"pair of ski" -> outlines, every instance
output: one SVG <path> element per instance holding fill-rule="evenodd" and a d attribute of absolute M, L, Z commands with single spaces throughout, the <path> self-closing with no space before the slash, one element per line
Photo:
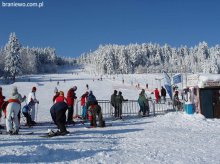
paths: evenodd
<path fill-rule="evenodd" d="M 14 135 L 14 136 L 19 135 L 31 135 L 35 133 L 33 132 L 18 132 L 18 134 L 14 134 L 10 134 L 5 131 L 0 131 L 0 135 L 9 135 L 13 136 Z"/>
<path fill-rule="evenodd" d="M 112 126 L 112 123 L 108 123 L 107 125 L 106 123 L 104 127 L 98 126 L 94 127 L 96 126 L 87 126 L 84 128 L 89 128 L 87 129 L 94 128 L 103 128 L 107 127 Z"/>
<path fill-rule="evenodd" d="M 122 118 L 113 118 L 112 121 L 124 121 L 124 119 Z"/>
<path fill-rule="evenodd" d="M 64 135 L 60 134 L 57 132 L 51 131 L 51 132 L 44 134 L 46 135 L 42 135 L 39 137 L 48 138 L 61 136 L 68 136 L 72 134 L 68 133 Z"/>

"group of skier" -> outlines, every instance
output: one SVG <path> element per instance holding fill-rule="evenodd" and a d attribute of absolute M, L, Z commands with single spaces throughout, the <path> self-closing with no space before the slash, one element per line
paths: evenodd
<path fill-rule="evenodd" d="M 2 88 L 0 88 L 0 106 L 5 114 L 6 124 L 6 130 L 9 135 L 18 134 L 19 130 L 20 122 L 20 111 L 26 119 L 26 126 L 30 127 L 36 124 L 35 120 L 36 104 L 40 104 L 36 97 L 37 88 L 34 86 L 28 96 L 27 101 L 25 95 L 22 97 L 18 90 L 16 86 L 12 90 L 10 97 L 6 102 L 5 98 L 2 93 Z M 73 120 L 74 105 L 76 102 L 77 97 L 76 94 L 77 86 L 74 86 L 68 90 L 66 98 L 63 91 L 59 91 L 56 87 L 54 91 L 55 94 L 52 99 L 53 104 L 50 110 L 51 117 L 53 121 L 57 126 L 58 130 L 56 133 L 58 135 L 64 135 L 69 133 L 66 128 L 66 125 L 71 125 L 76 123 Z M 103 119 L 101 108 L 93 93 L 89 88 L 87 84 L 86 86 L 87 90 L 80 98 L 82 109 L 82 115 L 80 116 L 82 120 L 87 120 L 90 122 L 90 126 L 95 127 L 97 126 L 104 127 L 106 122 Z M 122 119 L 122 105 L 124 101 L 128 101 L 128 99 L 124 99 L 121 91 L 114 90 L 114 92 L 111 96 L 111 104 L 114 109 L 114 119 Z M 147 96 L 145 95 L 145 91 L 146 90 L 142 89 L 139 95 L 138 101 L 140 108 L 139 115 L 141 115 L 141 111 L 143 116 L 149 116 L 149 105 Z M 21 102 L 25 102 L 24 106 L 21 110 Z M 98 115 L 98 125 L 96 121 Z M 67 116 L 65 115 L 67 111 Z"/>
<path fill-rule="evenodd" d="M 50 110 L 51 115 L 52 119 L 57 126 L 59 130 L 56 133 L 56 135 L 64 135 L 69 133 L 66 129 L 66 123 L 67 125 L 76 124 L 73 120 L 74 105 L 77 98 L 76 95 L 75 91 L 78 89 L 75 85 L 74 87 L 70 88 L 67 93 L 67 97 L 65 98 L 63 90 L 58 92 L 57 88 L 55 88 L 55 96 L 53 97 L 53 101 L 54 103 Z M 96 120 L 96 116 L 98 116 L 99 121 L 99 125 L 97 126 L 103 127 L 105 126 L 105 122 L 104 122 L 102 114 L 100 105 L 98 103 L 95 96 L 94 96 L 92 91 L 86 91 L 81 97 L 82 113 L 82 117 L 80 118 L 84 120 L 87 119 L 90 121 L 90 126 L 92 127 L 96 127 L 97 125 Z M 66 118 L 66 111 L 68 111 L 67 117 L 67 121 Z M 86 85 L 86 86 L 88 90 L 88 85 Z"/>
<path fill-rule="evenodd" d="M 1 115 L 3 110 L 6 122 L 6 128 L 7 134 L 14 135 L 18 134 L 20 125 L 20 111 L 26 119 L 26 126 L 30 127 L 36 125 L 35 118 L 35 105 L 40 103 L 39 102 L 36 97 L 37 88 L 33 87 L 31 92 L 29 94 L 27 100 L 25 95 L 22 97 L 18 90 L 16 86 L 13 86 L 11 94 L 8 100 L 6 101 L 2 93 L 2 89 L 0 86 L 0 106 L 1 110 L 0 113 Z M 67 97 L 64 96 L 64 91 L 59 91 L 56 87 L 54 91 L 55 93 L 53 100 L 53 104 L 50 110 L 51 117 L 54 122 L 57 126 L 58 130 L 55 135 L 64 135 L 69 133 L 66 128 L 66 125 L 71 125 L 76 123 L 73 120 L 74 105 L 77 98 L 75 91 L 77 90 L 77 86 L 73 86 L 73 87 L 69 89 L 67 93 Z M 105 127 L 105 122 L 102 115 L 101 108 L 92 91 L 87 91 L 81 96 L 82 114 L 82 119 L 88 119 L 90 122 L 90 126 L 94 127 L 98 126 Z M 25 102 L 25 106 L 21 109 L 21 102 Z M 97 125 L 96 120 L 97 115 L 100 123 Z M 87 84 L 86 86 L 88 90 L 89 89 Z M 67 112 L 67 119 L 66 116 L 66 110 Z M 0 128 L 4 128 L 1 125 Z"/>
<path fill-rule="evenodd" d="M 35 119 L 35 104 L 39 104 L 39 102 L 36 98 L 36 96 L 35 94 L 37 89 L 35 88 L 37 87 L 33 87 L 31 92 L 30 92 L 26 102 L 26 97 L 25 95 L 22 97 L 18 90 L 16 86 L 15 85 L 12 89 L 11 94 L 8 100 L 6 102 L 5 100 L 5 96 L 3 96 L 2 92 L 2 88 L 0 88 L 0 101 L 1 109 L 0 113 L 2 118 L 2 111 L 3 111 L 5 116 L 6 122 L 6 129 L 7 133 L 11 135 L 15 135 L 18 134 L 20 125 L 20 117 L 21 107 L 21 103 L 25 101 L 26 105 L 22 108 L 22 112 L 25 118 L 26 116 L 27 120 L 27 124 L 25 125 L 30 126 L 36 124 Z"/>

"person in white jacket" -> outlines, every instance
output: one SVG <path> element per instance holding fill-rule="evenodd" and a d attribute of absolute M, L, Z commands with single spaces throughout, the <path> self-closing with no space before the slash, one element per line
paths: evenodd
<path fill-rule="evenodd" d="M 26 98 L 26 96 L 22 96 L 24 97 L 22 98 L 21 94 L 19 94 L 16 86 L 14 86 L 12 90 L 11 96 L 8 101 L 8 104 L 6 108 L 6 127 L 7 133 L 11 135 L 18 134 L 19 128 L 19 126 L 18 115 L 21 108 L 21 104 Z M 13 123 L 13 127 L 12 129 L 12 125 Z"/>
<path fill-rule="evenodd" d="M 36 124 L 35 119 L 35 105 L 36 103 L 39 104 L 39 102 L 36 98 L 36 92 L 37 88 L 35 87 L 33 87 L 32 90 L 33 91 L 29 93 L 28 98 L 28 104 L 32 104 L 31 107 L 31 124 Z"/>

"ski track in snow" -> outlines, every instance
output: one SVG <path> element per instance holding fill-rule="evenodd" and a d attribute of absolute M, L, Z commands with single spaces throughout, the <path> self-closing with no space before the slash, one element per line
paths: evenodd
<path fill-rule="evenodd" d="M 71 133 L 70 135 L 51 138 L 41 138 L 40 136 L 47 132 L 47 129 L 52 129 L 57 128 L 52 124 L 47 124 L 44 126 L 36 126 L 29 129 L 24 128 L 20 131 L 34 131 L 34 135 L 20 135 L 16 136 L 0 135 L 0 163 L 87 163 L 107 164 L 118 163 L 132 164 L 159 163 L 163 163 L 168 164 L 172 163 L 185 164 L 194 163 L 205 164 L 209 163 L 213 164 L 220 163 L 220 120 L 216 119 L 206 119 L 201 115 L 197 114 L 193 115 L 189 115 L 179 112 L 175 112 L 164 115 L 160 115 L 155 117 L 141 118 L 135 117 L 127 118 L 123 121 L 118 120 L 116 121 L 106 120 L 107 124 L 112 122 L 113 126 L 102 128 L 93 128 L 89 129 L 83 128 L 87 125 L 78 124 L 74 126 L 68 126 L 67 128 Z M 85 92 L 87 83 L 98 99 L 104 99 L 109 100 L 111 95 L 116 88 L 122 91 L 124 98 L 137 100 L 139 92 L 135 87 L 129 86 L 131 79 L 135 82 L 140 82 L 144 88 L 145 81 L 142 75 L 133 75 L 132 77 L 124 75 L 125 83 L 125 87 L 121 82 L 121 76 L 117 77 L 113 80 L 103 78 L 103 81 L 97 81 L 93 82 L 93 76 L 83 73 L 79 73 L 79 75 L 65 74 L 42 75 L 32 76 L 35 80 L 30 82 L 19 82 L 12 84 L 18 86 L 19 93 L 27 95 L 33 86 L 37 86 L 37 97 L 40 101 L 37 114 L 37 122 L 47 122 L 51 120 L 49 110 L 52 103 L 53 92 L 56 85 L 56 81 L 51 82 L 47 79 L 54 78 L 59 79 L 60 83 L 58 89 L 67 93 L 68 89 L 74 85 L 78 87 L 76 94 L 78 98 Z M 11 89 L 11 85 L 2 85 L 4 94 L 8 99 Z M 156 75 L 149 75 L 148 79 L 152 79 Z M 151 82 L 150 86 L 152 90 L 155 86 Z M 62 79 L 70 79 L 64 83 Z"/>

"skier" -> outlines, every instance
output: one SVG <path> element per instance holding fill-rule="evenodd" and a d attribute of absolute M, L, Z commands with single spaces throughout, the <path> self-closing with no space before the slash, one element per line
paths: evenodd
<path fill-rule="evenodd" d="M 35 119 L 35 105 L 36 103 L 39 104 L 39 102 L 36 98 L 36 92 L 37 88 L 35 87 L 33 87 L 31 92 L 29 93 L 28 98 L 28 104 L 31 104 L 31 124 L 36 124 Z"/>
<path fill-rule="evenodd" d="M 67 103 L 63 102 L 59 102 L 55 103 L 51 108 L 50 111 L 52 119 L 57 126 L 58 130 L 55 134 L 56 135 L 65 135 L 69 133 L 70 132 L 66 130 L 66 125 L 65 127 L 66 119 L 66 112 L 68 107 Z"/>
<path fill-rule="evenodd" d="M 74 101 L 76 100 L 73 100 L 77 98 L 75 92 L 77 89 L 77 88 L 75 85 L 72 89 L 71 87 L 67 93 L 67 99 L 68 111 L 67 124 L 75 124 L 75 122 L 73 120 L 74 104 Z"/>
<path fill-rule="evenodd" d="M 30 103 L 25 105 L 22 109 L 22 113 L 24 116 L 25 118 L 26 116 L 26 125 L 29 127 L 31 127 L 32 123 L 30 112 L 31 112 L 31 106 L 35 104 L 31 104 L 34 102 L 30 102 Z"/>
<path fill-rule="evenodd" d="M 111 105 L 113 106 L 114 110 L 114 117 L 117 118 L 117 117 L 116 113 L 117 115 L 116 108 L 116 102 L 117 90 L 114 90 L 114 92 L 111 96 Z"/>
<path fill-rule="evenodd" d="M 98 101 L 94 101 L 94 104 L 90 105 L 88 111 L 88 115 L 90 123 L 90 126 L 93 127 L 97 127 L 96 118 L 96 116 L 98 116 L 98 120 L 99 122 L 98 127 L 105 127 L 105 121 L 103 120 L 103 116 L 101 111 L 101 107 L 98 103 Z"/>
<path fill-rule="evenodd" d="M 18 134 L 19 129 L 18 114 L 20 110 L 21 106 L 21 104 L 26 98 L 26 96 L 23 96 L 23 97 L 19 94 L 16 86 L 14 86 L 12 90 L 12 93 L 10 99 L 7 101 L 9 102 L 6 108 L 6 127 L 7 133 L 12 135 L 13 134 Z M 12 123 L 14 127 L 12 130 Z M 13 116 L 13 121 L 12 119 Z"/>
<path fill-rule="evenodd" d="M 86 104 L 89 92 L 87 91 L 81 96 L 81 100 L 82 112 L 82 118 L 85 119 L 87 118 L 87 113 Z"/>
<path fill-rule="evenodd" d="M 145 91 L 143 88 L 141 92 L 139 95 L 138 102 L 140 107 L 140 111 L 138 113 L 140 116 L 141 112 L 143 112 L 143 116 L 148 116 L 149 114 L 149 104 L 148 100 L 145 95 Z"/>
<path fill-rule="evenodd" d="M 5 101 L 4 102 L 5 96 L 3 96 L 2 91 L 2 87 L 0 87 L 0 120 L 2 117 L 2 112 L 3 112 L 5 112 L 5 110 L 3 111 L 3 110 L 2 106 Z M 0 125 L 0 129 L 3 129 L 4 127 Z"/>
<path fill-rule="evenodd" d="M 122 95 L 122 93 L 120 90 L 118 94 L 116 97 L 116 118 L 122 119 L 122 102 L 124 101 L 128 101 L 128 99 L 124 99 Z"/>
<path fill-rule="evenodd" d="M 94 96 L 92 91 L 90 91 L 88 95 L 88 97 L 86 105 L 86 106 L 87 111 L 91 105 L 94 105 L 96 101 L 97 101 L 95 96 Z"/>
<path fill-rule="evenodd" d="M 161 92 L 161 98 L 165 103 L 166 101 L 166 91 L 164 87 L 162 85 Z"/>
<path fill-rule="evenodd" d="M 155 96 L 156 100 L 156 103 L 160 102 L 159 101 L 160 96 L 158 88 L 157 87 L 154 91 Z"/>
<path fill-rule="evenodd" d="M 90 85 L 86 84 L 86 90 L 89 91 L 89 86 Z"/>

